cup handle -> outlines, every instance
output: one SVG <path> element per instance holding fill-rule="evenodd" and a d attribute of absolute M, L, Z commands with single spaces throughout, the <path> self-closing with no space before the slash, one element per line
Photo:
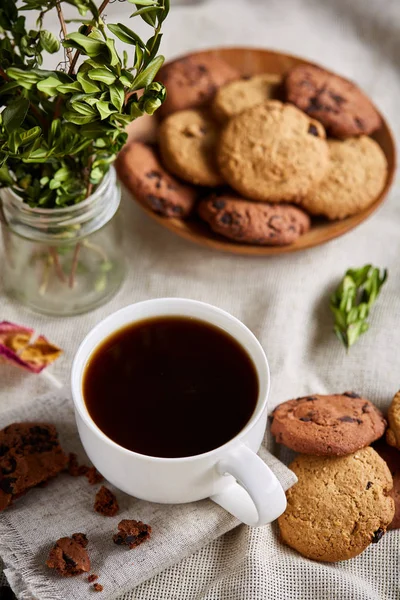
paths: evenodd
<path fill-rule="evenodd" d="M 271 522 L 280 516 L 286 508 L 286 497 L 283 488 L 275 475 L 257 454 L 243 444 L 217 463 L 217 469 L 220 475 L 231 475 L 236 479 L 221 492 L 209 498 L 225 509 L 244 523 L 251 526 L 258 527 Z"/>

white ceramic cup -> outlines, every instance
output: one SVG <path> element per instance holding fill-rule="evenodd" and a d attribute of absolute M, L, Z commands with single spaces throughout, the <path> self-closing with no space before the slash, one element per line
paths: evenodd
<path fill-rule="evenodd" d="M 183 503 L 195 501 L 209 497 L 244 523 L 253 526 L 260 526 L 275 520 L 286 508 L 285 494 L 277 478 L 267 465 L 257 456 L 265 431 L 267 419 L 267 401 L 270 384 L 270 377 L 267 359 L 259 342 L 246 326 L 230 314 L 209 304 L 187 299 L 167 298 L 146 301 L 130 305 L 110 315 L 93 328 L 79 347 L 72 366 L 72 392 L 78 429 L 82 443 L 90 459 L 105 478 L 118 488 L 128 494 L 144 500 L 161 503 Z M 255 365 L 259 380 L 259 395 L 253 415 L 241 431 L 232 439 L 220 447 L 199 455 L 180 458 L 160 458 L 140 454 L 122 447 L 107 437 L 97 426 L 90 416 L 83 397 L 82 383 L 86 365 L 91 355 L 104 340 L 115 332 L 132 323 L 157 316 L 177 316 L 192 317 L 218 327 L 233 336 L 247 351 Z M 132 436 L 136 426 L 132 422 Z"/>

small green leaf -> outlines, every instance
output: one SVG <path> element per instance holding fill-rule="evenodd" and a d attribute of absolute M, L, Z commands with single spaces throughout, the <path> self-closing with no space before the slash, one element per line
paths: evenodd
<path fill-rule="evenodd" d="M 64 94 L 68 94 L 77 92 L 81 92 L 83 89 L 81 84 L 79 81 L 75 81 L 75 82 L 67 84 L 60 84 L 57 89 L 58 92 Z"/>
<path fill-rule="evenodd" d="M 55 77 L 51 76 L 42 80 L 37 83 L 37 89 L 42 92 L 50 96 L 54 96 L 57 94 L 58 88 L 62 83 Z"/>
<path fill-rule="evenodd" d="M 139 45 L 140 44 L 136 44 L 135 53 L 135 58 L 134 69 L 139 69 L 139 68 L 141 65 L 143 59 L 143 55 L 144 53 L 142 49 Z"/>
<path fill-rule="evenodd" d="M 74 111 L 78 112 L 80 114 L 88 116 L 95 116 L 97 115 L 96 110 L 91 107 L 85 103 L 81 102 L 71 102 L 71 105 Z"/>
<path fill-rule="evenodd" d="M 80 125 L 84 125 L 89 123 L 93 121 L 94 120 L 93 116 L 87 116 L 77 113 L 73 111 L 66 111 L 64 114 L 64 118 L 68 121 L 75 124 Z"/>
<path fill-rule="evenodd" d="M 114 82 L 116 78 L 114 74 L 109 70 L 105 68 L 91 69 L 88 73 L 88 77 L 92 80 L 99 81 L 105 83 L 106 85 L 110 85 Z"/>
<path fill-rule="evenodd" d="M 100 115 L 101 120 L 105 119 L 109 116 L 117 111 L 111 107 L 110 103 L 104 101 L 101 101 L 97 102 L 96 107 Z"/>
<path fill-rule="evenodd" d="M 63 43 L 64 47 L 72 47 L 78 49 L 83 53 L 91 57 L 96 57 L 104 51 L 105 43 L 99 40 L 89 37 L 77 32 L 69 34 L 65 41 Z"/>
<path fill-rule="evenodd" d="M 149 64 L 135 79 L 131 87 L 131 90 L 138 90 L 147 87 L 153 80 L 158 71 L 162 65 L 164 61 L 164 56 L 158 56 L 152 60 Z"/>
<path fill-rule="evenodd" d="M 116 24 L 108 24 L 107 26 L 113 34 L 125 43 L 133 45 L 137 43 L 143 48 L 146 47 L 144 43 L 138 35 L 133 31 L 121 23 Z"/>
<path fill-rule="evenodd" d="M 28 130 L 20 132 L 20 137 L 21 141 L 20 146 L 24 146 L 31 143 L 41 135 L 42 131 L 40 127 L 36 126 Z"/>
<path fill-rule="evenodd" d="M 110 99 L 112 103 L 117 109 L 120 112 L 122 112 L 124 102 L 125 98 L 125 94 L 123 85 L 117 80 L 110 88 Z"/>
<path fill-rule="evenodd" d="M 157 0 L 128 0 L 129 3 L 134 4 L 137 6 L 153 6 L 153 7 L 157 6 Z"/>
<path fill-rule="evenodd" d="M 45 30 L 41 30 L 39 34 L 40 41 L 44 49 L 48 52 L 52 54 L 58 51 L 60 47 L 59 40 L 50 32 Z"/>
<path fill-rule="evenodd" d="M 23 122 L 25 118 L 30 104 L 28 99 L 21 97 L 13 103 L 7 106 L 1 114 L 2 118 L 3 124 L 8 134 L 10 134 L 16 129 L 20 127 Z"/>
<path fill-rule="evenodd" d="M 147 6 L 145 7 L 140 9 L 136 11 L 129 16 L 132 18 L 137 16 L 141 16 L 146 23 L 154 27 L 156 26 L 156 22 L 155 18 L 157 9 L 152 6 Z"/>
<path fill-rule="evenodd" d="M 115 42 L 114 40 L 109 38 L 106 43 L 108 49 L 110 53 L 110 64 L 113 68 L 114 67 L 121 64 L 120 60 L 115 48 Z"/>
<path fill-rule="evenodd" d="M 0 169 L 0 184 L 4 186 L 9 186 L 13 185 L 14 182 L 6 165 L 3 165 Z"/>
<path fill-rule="evenodd" d="M 101 89 L 97 84 L 91 81 L 87 74 L 87 72 L 78 72 L 77 77 L 78 80 L 81 85 L 82 88 L 85 93 L 94 93 L 100 91 Z"/>

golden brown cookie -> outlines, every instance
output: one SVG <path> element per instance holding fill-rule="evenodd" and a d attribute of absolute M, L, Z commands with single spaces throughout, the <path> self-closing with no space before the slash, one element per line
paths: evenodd
<path fill-rule="evenodd" d="M 389 427 L 386 434 L 386 439 L 389 445 L 393 446 L 400 449 L 400 391 L 394 397 L 388 411 L 388 421 Z"/>
<path fill-rule="evenodd" d="M 302 397 L 282 403 L 273 412 L 271 430 L 277 441 L 298 452 L 322 456 L 339 456 L 349 454 L 368 445 L 382 436 L 385 432 L 386 422 L 380 410 L 368 400 L 352 392 L 346 392 L 342 394 L 328 395 L 317 395 Z"/>
<path fill-rule="evenodd" d="M 344 138 L 365 134 L 370 134 L 379 128 L 381 124 L 381 118 L 370 100 L 354 83 L 326 70 L 310 65 L 299 65 L 291 70 L 286 76 L 285 84 L 288 100 L 305 112 L 322 123 L 330 134 L 335 137 Z"/>
<path fill-rule="evenodd" d="M 178 59 L 163 66 L 157 75 L 157 80 L 163 82 L 167 89 L 167 97 L 161 108 L 156 112 L 159 116 L 164 117 L 179 110 L 183 110 L 202 106 L 210 101 L 219 87 L 240 77 L 239 72 L 223 60 L 213 55 L 193 55 Z"/>
<path fill-rule="evenodd" d="M 228 122 L 220 137 L 218 157 L 220 171 L 228 183 L 241 194 L 253 200 L 278 202 L 283 201 L 297 202 L 303 197 L 325 176 L 329 163 L 329 153 L 324 130 L 321 124 L 311 119 L 294 106 L 276 101 L 271 101 L 244 111 Z"/>
<path fill-rule="evenodd" d="M 135 197 L 141 202 L 145 204 L 155 212 L 166 217 L 186 217 L 192 212 L 197 198 L 197 189 L 182 183 L 165 171 L 159 160 L 154 148 L 140 142 L 133 142 L 126 145 L 118 157 L 117 168 L 119 178 Z"/>
<path fill-rule="evenodd" d="M 392 498 L 388 495 L 393 485 L 391 474 L 386 464 L 373 448 L 367 447 L 353 454 L 342 457 L 319 457 L 300 454 L 288 467 L 298 476 L 298 482 L 287 491 L 287 508 L 284 514 L 279 517 L 278 522 L 283 542 L 309 559 L 331 562 L 346 560 L 357 556 L 371 544 L 379 541 L 384 534 L 394 515 L 394 503 Z"/>
<path fill-rule="evenodd" d="M 310 218 L 305 212 L 294 206 L 283 204 L 272 204 L 253 202 L 228 195 L 214 196 L 201 200 L 198 210 L 200 217 L 208 223 L 213 231 L 235 241 L 242 243 L 276 246 L 281 246 L 293 243 L 296 239 L 310 229 Z"/>
<path fill-rule="evenodd" d="M 392 475 L 393 481 L 393 487 L 389 495 L 393 498 L 395 505 L 395 514 L 393 519 L 388 528 L 389 529 L 400 529 L 400 451 L 394 447 L 390 446 L 382 439 L 377 442 L 373 447 L 383 459 L 386 463 Z"/>
<path fill-rule="evenodd" d="M 222 123 L 227 121 L 234 116 L 249 108 L 262 104 L 271 99 L 277 98 L 282 79 L 280 75 L 274 74 L 261 74 L 246 79 L 242 79 L 231 82 L 219 88 L 215 95 L 212 105 L 212 110 L 215 117 Z"/>
<path fill-rule="evenodd" d="M 329 169 L 323 180 L 308 193 L 301 203 L 304 208 L 312 214 L 323 215 L 331 219 L 341 219 L 360 212 L 369 206 L 375 201 L 385 185 L 387 174 L 387 163 L 385 155 L 379 145 L 369 137 L 363 136 L 357 138 L 351 138 L 344 141 L 334 140 L 328 140 L 331 161 Z"/>
<path fill-rule="evenodd" d="M 165 119 L 161 124 L 159 130 L 159 144 L 162 160 L 166 168 L 174 174 L 191 183 L 210 187 L 222 184 L 223 180 L 218 171 L 215 156 L 218 133 L 218 126 L 205 112 L 198 110 L 187 110 L 174 113 Z"/>

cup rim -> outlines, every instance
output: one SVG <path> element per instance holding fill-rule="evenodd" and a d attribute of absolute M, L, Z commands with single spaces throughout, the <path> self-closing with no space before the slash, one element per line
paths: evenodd
<path fill-rule="evenodd" d="M 210 457 L 215 454 L 228 449 L 243 438 L 259 419 L 262 415 L 267 405 L 270 389 L 270 369 L 266 354 L 259 341 L 249 328 L 236 317 L 224 310 L 211 304 L 191 299 L 176 297 L 168 297 L 145 300 L 128 305 L 110 314 L 93 327 L 81 342 L 74 357 L 71 370 L 71 388 L 74 407 L 80 417 L 93 433 L 108 445 L 128 455 L 155 462 L 175 463 L 193 461 Z M 255 363 L 252 354 L 248 352 L 256 369 L 259 380 L 259 393 L 255 409 L 251 417 L 242 429 L 232 438 L 222 445 L 203 453 L 190 456 L 178 457 L 158 457 L 144 454 L 127 449 L 111 439 L 99 428 L 90 415 L 84 400 L 82 388 L 82 383 L 84 368 L 89 357 L 101 342 L 92 343 L 99 329 L 125 313 L 129 314 L 133 307 L 137 307 L 145 305 L 160 305 L 160 312 L 152 318 L 166 315 L 162 308 L 166 303 L 171 304 L 176 302 L 183 302 L 187 305 L 198 306 L 209 309 L 234 323 L 252 340 L 262 360 L 265 371 L 265 386 L 263 390 L 259 369 Z M 116 327 L 105 336 L 102 341 L 123 327 Z M 192 316 L 201 321 L 210 322 L 203 318 Z M 142 320 L 131 318 L 131 323 Z M 234 336 L 228 329 L 229 335 Z"/>

